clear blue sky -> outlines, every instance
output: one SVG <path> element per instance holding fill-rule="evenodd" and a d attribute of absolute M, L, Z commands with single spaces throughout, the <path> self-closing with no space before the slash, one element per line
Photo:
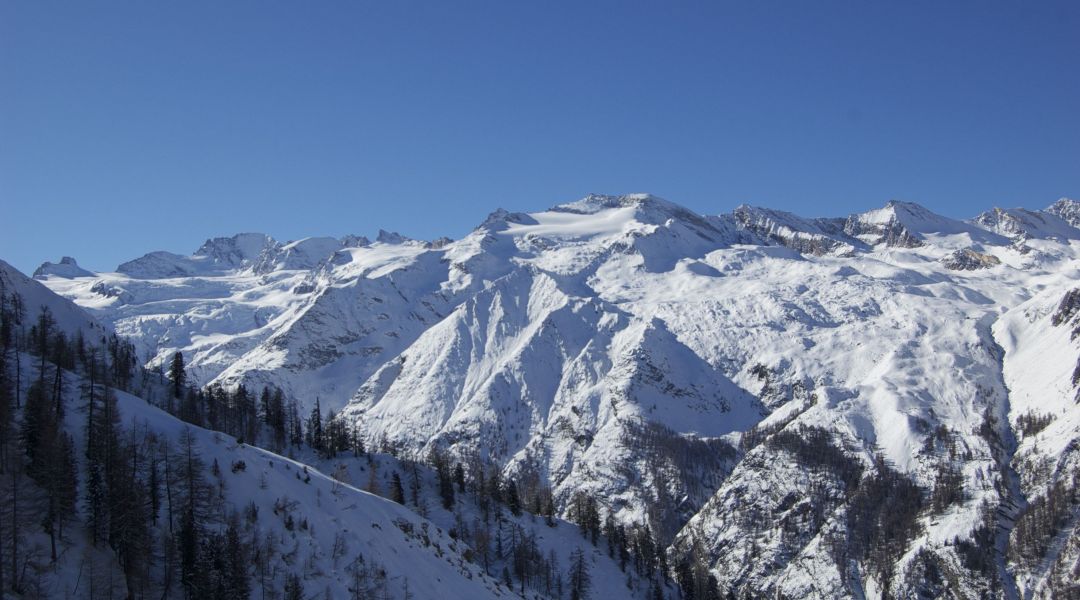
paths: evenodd
<path fill-rule="evenodd" d="M 188 254 L 209 236 L 261 230 L 283 240 L 315 235 L 372 234 L 380 227 L 420 238 L 463 235 L 496 207 L 534 211 L 590 193 L 652 192 L 705 213 L 723 213 L 744 202 L 815 215 L 845 215 L 895 198 L 916 201 L 949 216 L 968 217 L 992 205 L 1042 207 L 1062 196 L 1080 197 L 1080 5 L 1076 2 L 507 2 L 292 2 L 68 2 L 0 0 L 0 257 L 25 270 L 68 253 L 98 271 L 157 248 Z"/>

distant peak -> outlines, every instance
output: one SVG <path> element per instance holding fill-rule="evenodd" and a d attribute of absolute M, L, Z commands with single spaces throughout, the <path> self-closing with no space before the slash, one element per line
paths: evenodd
<path fill-rule="evenodd" d="M 990 231 L 1013 239 L 1024 240 L 1031 238 L 1042 238 L 1076 239 L 1080 236 L 1080 232 L 1065 219 L 1050 210 L 1042 211 L 1034 211 L 1022 208 L 1006 209 L 995 207 L 978 215 L 972 222 Z"/>
<path fill-rule="evenodd" d="M 42 279 L 51 276 L 66 278 L 86 277 L 95 275 L 93 273 L 81 268 L 73 257 L 65 256 L 60 259 L 59 263 L 44 262 L 33 272 L 33 278 L 38 279 Z"/>
<path fill-rule="evenodd" d="M 920 204 L 914 202 L 898 200 L 889 200 L 882 208 L 869 210 L 851 216 L 865 222 L 885 222 L 891 220 L 898 220 L 906 224 L 953 221 L 953 220 L 938 214 Z"/>
<path fill-rule="evenodd" d="M 258 233 L 239 233 L 230 237 L 220 237 L 208 239 L 193 255 L 198 256 L 203 256 L 223 264 L 234 266 L 257 259 L 264 250 L 276 244 L 275 240 L 266 234 Z"/>
<path fill-rule="evenodd" d="M 412 240 L 396 232 L 391 232 L 381 229 L 379 229 L 376 241 L 380 243 L 389 244 L 402 244 Z"/>
<path fill-rule="evenodd" d="M 924 206 L 915 202 L 899 200 L 890 200 L 886 203 L 885 208 L 899 214 L 904 214 L 921 217 L 931 217 L 940 218 L 940 216 Z"/>
<path fill-rule="evenodd" d="M 511 223 L 518 224 L 535 224 L 536 220 L 528 214 L 520 212 L 510 212 L 501 207 L 490 213 L 480 225 L 475 229 L 486 229 L 490 231 L 496 231 L 504 229 Z"/>
<path fill-rule="evenodd" d="M 200 248 L 200 250 L 222 245 L 239 244 L 262 244 L 274 240 L 269 235 L 255 232 L 243 232 L 228 236 L 208 238 Z M 198 250 L 195 254 L 199 254 Z"/>
<path fill-rule="evenodd" d="M 1001 235 L 979 226 L 940 215 L 917 203 L 897 200 L 891 200 L 882 208 L 852 215 L 848 218 L 844 228 L 845 233 L 872 245 L 883 243 L 887 246 L 912 248 L 924 245 L 927 241 L 926 235 L 951 235 L 966 234 L 974 241 L 997 245 L 1007 245 L 1011 241 Z"/>
<path fill-rule="evenodd" d="M 687 210 L 654 195 L 646 193 L 633 193 L 622 195 L 590 194 L 579 200 L 558 205 L 552 208 L 551 211 L 567 212 L 583 214 L 592 214 L 602 210 L 635 206 L 653 206 Z"/>
<path fill-rule="evenodd" d="M 1047 208 L 1045 212 L 1057 216 L 1069 224 L 1074 227 L 1080 228 L 1080 202 L 1072 199 L 1063 197 Z"/>
<path fill-rule="evenodd" d="M 353 247 L 362 247 L 369 246 L 372 242 L 365 236 L 359 236 L 350 234 L 342 238 L 341 242 L 344 247 L 352 248 Z"/>
<path fill-rule="evenodd" d="M 732 212 L 737 218 L 745 218 L 756 215 L 767 216 L 779 216 L 790 217 L 796 219 L 804 220 L 803 218 L 790 212 L 751 205 L 744 203 L 737 206 Z"/>

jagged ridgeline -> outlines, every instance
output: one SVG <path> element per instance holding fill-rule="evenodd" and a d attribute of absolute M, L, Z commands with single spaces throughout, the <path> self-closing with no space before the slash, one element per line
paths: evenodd
<path fill-rule="evenodd" d="M 1064 199 L 1042 210 L 992 209 L 969 220 L 950 219 L 905 201 L 841 218 L 811 218 L 747 205 L 723 215 L 702 215 L 653 196 L 593 196 L 534 214 L 496 211 L 462 240 L 416 241 L 394 233 L 280 242 L 259 233 L 210 240 L 190 256 L 155 251 L 106 273 L 87 272 L 71 257 L 42 265 L 31 281 L 4 264 L 6 414 L 4 491 L 15 507 L 0 526 L 4 587 L 28 595 L 287 597 L 757 598 L 1068 597 L 1079 593 L 1078 477 L 1080 353 L 1080 204 Z"/>

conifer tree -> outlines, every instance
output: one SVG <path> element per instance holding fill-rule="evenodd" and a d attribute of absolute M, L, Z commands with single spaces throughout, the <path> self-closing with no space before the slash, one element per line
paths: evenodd
<path fill-rule="evenodd" d="M 324 452 L 324 440 L 321 409 L 319 399 L 317 396 L 315 404 L 309 416 L 307 426 L 307 442 L 310 447 L 320 453 Z"/>
<path fill-rule="evenodd" d="M 304 586 L 299 576 L 295 574 L 289 574 L 286 578 L 286 582 L 284 588 L 284 600 L 304 600 Z"/>
<path fill-rule="evenodd" d="M 572 552 L 570 558 L 570 570 L 569 574 L 570 592 L 570 596 L 571 600 L 584 600 L 588 598 L 591 587 L 591 578 L 587 561 L 584 551 L 579 547 Z"/>
<path fill-rule="evenodd" d="M 393 501 L 403 505 L 405 502 L 405 496 L 401 478 L 398 472 L 395 471 L 392 476 L 390 495 L 390 499 Z"/>
<path fill-rule="evenodd" d="M 513 479 L 508 479 L 506 483 L 506 492 L 505 494 L 507 507 L 514 516 L 520 516 L 522 513 L 522 509 L 517 485 L 516 484 Z"/>
<path fill-rule="evenodd" d="M 178 351 L 174 353 L 170 364 L 169 377 L 172 382 L 173 396 L 178 399 L 183 397 L 183 393 L 186 383 L 186 376 L 184 360 L 182 353 Z"/>
<path fill-rule="evenodd" d="M 269 402 L 268 417 L 268 425 L 273 434 L 274 443 L 277 450 L 285 446 L 286 440 L 286 411 L 283 393 L 276 387 L 272 394 Z"/>

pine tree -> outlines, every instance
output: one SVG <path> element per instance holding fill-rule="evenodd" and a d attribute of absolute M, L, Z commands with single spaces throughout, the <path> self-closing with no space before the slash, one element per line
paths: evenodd
<path fill-rule="evenodd" d="M 455 498 L 454 485 L 448 459 L 444 453 L 437 448 L 432 448 L 429 457 L 431 464 L 435 467 L 439 488 L 440 498 L 445 509 L 450 510 L 454 507 Z"/>
<path fill-rule="evenodd" d="M 591 578 L 587 562 L 584 551 L 579 547 L 572 552 L 570 558 L 570 570 L 569 577 L 571 600 L 584 600 L 588 598 L 591 587 Z"/>
<path fill-rule="evenodd" d="M 520 516 L 522 513 L 522 509 L 518 489 L 516 483 L 510 478 L 506 483 L 506 490 L 505 494 L 507 507 L 514 516 Z"/>
<path fill-rule="evenodd" d="M 189 593 L 197 588 L 199 549 L 204 539 L 205 522 L 210 518 L 210 499 L 214 496 L 204 478 L 205 465 L 195 448 L 195 438 L 190 429 L 185 429 L 180 436 L 180 452 L 176 473 L 180 517 L 179 550 L 181 566 L 181 583 Z"/>
<path fill-rule="evenodd" d="M 421 484 L 419 468 L 415 462 L 408 463 L 410 478 L 410 494 L 413 505 L 417 512 L 422 516 L 427 516 L 427 512 L 426 503 L 421 501 L 420 492 L 422 488 Z"/>
<path fill-rule="evenodd" d="M 45 396 L 44 388 L 39 380 L 31 384 L 27 396 L 20 433 L 21 440 L 24 452 L 29 460 L 27 470 L 29 475 L 37 480 L 47 458 L 46 453 L 47 439 L 51 434 L 51 426 L 50 405 Z"/>
<path fill-rule="evenodd" d="M 400 504 L 404 505 L 405 501 L 405 496 L 401 478 L 399 474 L 395 471 L 392 476 L 390 495 L 391 500 Z"/>
<path fill-rule="evenodd" d="M 331 458 L 341 452 L 347 450 L 350 446 L 350 432 L 344 419 L 338 418 L 332 408 L 328 413 L 323 431 L 324 439 L 324 457 Z"/>
<path fill-rule="evenodd" d="M 45 386 L 47 363 L 50 344 L 52 340 L 56 323 L 48 307 L 43 306 L 36 323 L 31 329 L 31 352 L 38 356 L 39 366 L 38 365 L 39 383 L 44 390 Z"/>
<path fill-rule="evenodd" d="M 259 415 L 263 423 L 269 428 L 272 420 L 271 413 L 272 413 L 270 404 L 271 402 L 271 394 L 268 386 L 264 386 L 261 391 L 259 403 Z"/>
<path fill-rule="evenodd" d="M 290 399 L 288 403 L 289 440 L 291 445 L 298 448 L 303 442 L 303 428 L 301 419 L 299 413 L 298 405 L 294 399 Z"/>
<path fill-rule="evenodd" d="M 319 398 L 317 396 L 315 404 L 309 416 L 307 426 L 307 442 L 310 447 L 320 453 L 325 451 L 323 429 L 322 416 Z"/>
<path fill-rule="evenodd" d="M 463 465 L 460 463 L 456 463 L 453 473 L 454 482 L 457 484 L 459 492 L 464 493 L 465 491 L 465 471 Z"/>
<path fill-rule="evenodd" d="M 283 394 L 280 389 L 275 388 L 270 400 L 269 407 L 268 423 L 270 428 L 273 433 L 275 448 L 279 449 L 283 448 L 286 442 L 286 408 Z"/>
<path fill-rule="evenodd" d="M 47 503 L 47 514 L 44 523 L 46 531 L 50 536 L 51 559 L 55 562 L 57 558 L 56 549 L 56 538 L 63 536 L 63 526 L 76 508 L 78 492 L 77 471 L 75 460 L 74 442 L 70 434 L 62 432 L 50 448 L 43 487 L 46 491 Z"/>
<path fill-rule="evenodd" d="M 234 512 L 230 517 L 225 534 L 224 563 L 224 597 L 239 600 L 246 600 L 250 594 L 250 586 L 248 576 L 248 561 L 247 550 L 240 537 L 239 522 Z"/>
<path fill-rule="evenodd" d="M 368 466 L 368 480 L 365 489 L 369 493 L 377 495 L 381 495 L 381 491 L 378 482 L 378 472 L 377 463 L 371 462 Z"/>
<path fill-rule="evenodd" d="M 286 578 L 286 582 L 284 588 L 284 600 L 304 600 L 304 586 L 299 576 L 295 574 L 289 574 Z"/>
<path fill-rule="evenodd" d="M 184 359 L 181 352 L 179 351 L 174 353 L 170 366 L 169 373 L 169 377 L 172 382 L 173 393 L 173 397 L 178 399 L 183 397 L 183 393 L 186 382 L 186 376 Z"/>
<path fill-rule="evenodd" d="M 354 426 L 350 431 L 350 445 L 353 451 L 354 457 L 359 457 L 364 455 L 366 451 L 361 430 L 359 426 Z"/>
<path fill-rule="evenodd" d="M 138 589 L 151 550 L 152 542 L 149 530 L 145 487 L 138 475 L 142 457 L 134 428 L 129 442 L 119 445 L 115 459 L 118 464 L 107 470 L 106 482 L 108 493 L 109 521 L 109 544 L 116 554 L 129 591 Z"/>
<path fill-rule="evenodd" d="M 89 531 L 91 544 L 96 545 L 102 538 L 107 522 L 104 509 L 106 500 L 103 480 L 99 462 L 92 460 L 87 463 L 87 480 L 85 488 L 85 495 L 87 511 L 87 524 Z"/>

